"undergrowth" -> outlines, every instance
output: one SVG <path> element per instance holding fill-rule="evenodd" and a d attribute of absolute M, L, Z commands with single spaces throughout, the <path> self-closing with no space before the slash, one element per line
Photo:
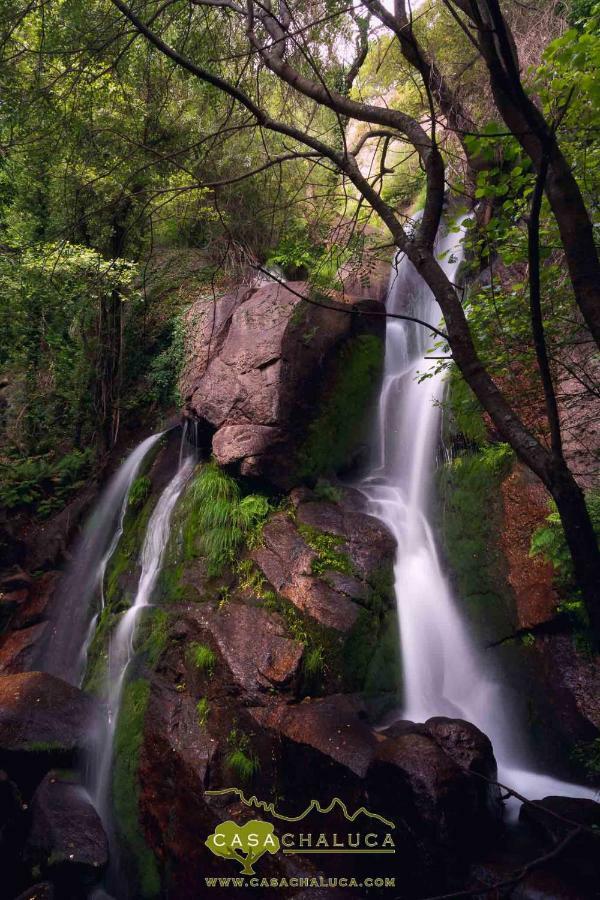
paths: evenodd
<path fill-rule="evenodd" d="M 184 502 L 184 552 L 186 560 L 192 558 L 199 552 L 206 558 L 209 576 L 219 576 L 226 566 L 234 562 L 237 553 L 244 543 L 251 546 L 259 540 L 262 527 L 270 510 L 268 499 L 260 494 L 242 495 L 239 485 L 215 463 L 211 462 L 202 467 L 188 489 Z"/>

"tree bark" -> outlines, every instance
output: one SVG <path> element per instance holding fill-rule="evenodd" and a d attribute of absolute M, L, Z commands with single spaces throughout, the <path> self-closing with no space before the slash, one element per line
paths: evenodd
<path fill-rule="evenodd" d="M 556 503 L 573 563 L 576 581 L 580 587 L 596 644 L 600 643 L 600 554 L 596 537 L 586 504 L 583 492 L 565 464 L 557 464 L 552 474 L 548 487 Z"/>

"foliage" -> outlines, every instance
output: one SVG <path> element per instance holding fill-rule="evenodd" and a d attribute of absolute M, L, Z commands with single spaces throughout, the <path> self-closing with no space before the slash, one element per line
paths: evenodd
<path fill-rule="evenodd" d="M 319 479 L 316 484 L 314 490 L 315 497 L 320 500 L 335 503 L 339 503 L 342 498 L 342 493 L 341 489 L 326 479 Z"/>
<path fill-rule="evenodd" d="M 185 332 L 184 319 L 182 315 L 177 315 L 170 324 L 170 335 L 168 344 L 162 351 L 151 360 L 148 372 L 148 381 L 151 397 L 159 406 L 166 407 L 172 405 L 179 406 L 181 402 L 178 385 L 179 379 L 184 362 L 185 342 L 184 344 Z"/>
<path fill-rule="evenodd" d="M 206 644 L 195 642 L 190 645 L 189 650 L 189 655 L 192 662 L 197 669 L 210 677 L 213 674 L 217 658 L 215 652 Z"/>
<path fill-rule="evenodd" d="M 585 742 L 579 742 L 574 748 L 571 754 L 572 759 L 583 767 L 591 781 L 596 781 L 600 775 L 600 738 L 596 738 L 591 741 Z"/>
<path fill-rule="evenodd" d="M 69 499 L 76 492 L 85 484 L 93 466 L 94 454 L 92 448 L 84 450 L 73 450 L 57 459 L 53 451 L 43 456 L 8 459 L 0 462 L 0 505 L 10 509 L 25 508 L 42 518 L 61 508 Z"/>
<path fill-rule="evenodd" d="M 213 462 L 203 466 L 186 493 L 184 504 L 184 512 L 187 522 L 187 554 L 194 555 L 196 541 L 203 556 L 207 558 L 209 576 L 218 576 L 225 566 L 233 563 L 236 553 L 250 536 L 256 541 L 256 531 L 264 522 L 269 510 L 268 500 L 260 495 L 249 495 L 242 497 L 238 483 Z"/>
<path fill-rule="evenodd" d="M 505 562 L 499 540 L 502 526 L 501 483 L 510 471 L 515 458 L 507 444 L 489 444 L 477 449 L 462 452 L 440 468 L 439 479 L 441 499 L 441 530 L 444 547 L 457 587 L 456 593 L 467 606 L 469 614 L 479 628 L 503 634 L 512 628 L 509 616 L 510 602 L 505 577 Z"/>
<path fill-rule="evenodd" d="M 552 564 L 559 579 L 565 585 L 572 585 L 574 577 L 572 563 L 561 521 L 554 501 L 550 501 L 550 511 L 543 525 L 536 530 L 531 539 L 530 556 L 540 556 L 546 561 Z M 600 540 L 600 492 L 591 492 L 586 497 L 586 502 L 592 523 Z"/>
<path fill-rule="evenodd" d="M 235 726 L 230 732 L 228 736 L 228 745 L 229 749 L 225 757 L 225 764 L 235 775 L 243 783 L 251 781 L 254 776 L 260 769 L 260 761 L 251 748 L 249 736 Z"/>
<path fill-rule="evenodd" d="M 140 678 L 125 685 L 116 729 L 113 774 L 113 795 L 117 827 L 136 862 L 139 884 L 139 894 L 141 898 L 156 898 L 160 892 L 160 877 L 155 857 L 145 841 L 139 819 L 139 808 L 140 788 L 138 778 L 139 760 L 143 737 L 144 722 L 150 696 L 150 684 Z"/>
<path fill-rule="evenodd" d="M 315 418 L 308 427 L 306 440 L 299 453 L 299 472 L 301 476 L 314 479 L 325 473 L 338 470 L 349 461 L 352 451 L 361 437 L 361 431 L 368 405 L 381 373 L 383 361 L 383 343 L 374 335 L 361 335 L 350 340 L 343 349 L 335 369 L 330 376 L 326 393 Z"/>

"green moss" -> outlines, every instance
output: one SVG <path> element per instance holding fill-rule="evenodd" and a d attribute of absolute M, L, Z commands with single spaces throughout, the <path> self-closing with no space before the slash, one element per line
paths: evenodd
<path fill-rule="evenodd" d="M 213 673 L 217 659 L 215 652 L 206 644 L 195 642 L 190 645 L 188 652 L 191 661 L 198 670 L 205 673 L 210 677 Z"/>
<path fill-rule="evenodd" d="M 349 340 L 341 352 L 334 371 L 329 380 L 330 387 L 313 422 L 309 425 L 306 439 L 298 454 L 298 473 L 303 478 L 314 479 L 325 473 L 338 470 L 346 464 L 361 438 L 363 421 L 370 401 L 381 374 L 383 362 L 383 342 L 373 335 L 361 335 Z"/>
<path fill-rule="evenodd" d="M 513 466 L 514 456 L 507 444 L 488 445 L 474 452 L 464 452 L 442 467 L 439 474 L 439 483 L 442 500 L 440 507 L 442 516 L 441 529 L 444 547 L 456 584 L 456 593 L 467 606 L 470 616 L 480 633 L 501 636 L 512 629 L 510 611 L 512 607 L 512 598 L 506 579 L 506 564 L 500 543 L 503 515 L 500 485 Z"/>
<path fill-rule="evenodd" d="M 152 484 L 150 479 L 147 475 L 143 475 L 136 478 L 133 482 L 130 489 L 128 499 L 128 507 L 133 510 L 138 509 L 145 503 L 151 493 Z"/>
<path fill-rule="evenodd" d="M 306 542 L 315 552 L 318 556 L 311 562 L 311 572 L 316 575 L 322 575 L 328 571 L 335 571 L 346 574 L 354 574 L 354 567 L 347 554 L 339 549 L 340 545 L 344 544 L 345 540 L 340 536 L 321 531 L 309 525 L 299 524 L 297 529 Z"/>
<path fill-rule="evenodd" d="M 124 688 L 121 706 L 116 728 L 113 776 L 113 796 L 117 829 L 136 865 L 139 885 L 139 895 L 143 900 L 159 897 L 161 881 L 156 858 L 146 843 L 139 820 L 139 807 L 140 789 L 138 775 L 140 751 L 142 747 L 144 722 L 150 696 L 150 687 L 147 681 L 141 679 L 128 683 Z"/>
<path fill-rule="evenodd" d="M 38 741 L 32 741 L 25 744 L 24 748 L 27 752 L 36 753 L 54 753 L 56 752 L 65 751 L 65 745 L 57 741 L 50 742 Z"/>
<path fill-rule="evenodd" d="M 139 650 L 144 654 L 147 663 L 151 668 L 155 668 L 167 646 L 169 634 L 169 615 L 164 609 L 154 608 L 145 616 L 140 626 L 139 635 Z"/>

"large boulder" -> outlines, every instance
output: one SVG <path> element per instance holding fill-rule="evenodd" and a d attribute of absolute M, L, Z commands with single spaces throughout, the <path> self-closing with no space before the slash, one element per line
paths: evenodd
<path fill-rule="evenodd" d="M 47 628 L 48 622 L 39 622 L 29 627 L 9 631 L 0 638 L 0 675 L 16 674 L 28 670 L 34 661 L 38 648 Z"/>
<path fill-rule="evenodd" d="M 94 883 L 108 863 L 108 842 L 101 821 L 88 796 L 81 785 L 71 780 L 68 776 L 49 771 L 36 790 L 31 805 L 31 826 L 26 845 L 27 859 L 55 881 L 68 885 L 72 895 L 77 896 L 80 885 Z"/>
<path fill-rule="evenodd" d="M 302 645 L 287 636 L 282 619 L 279 615 L 238 603 L 231 602 L 220 610 L 208 604 L 199 608 L 191 607 L 187 616 L 209 634 L 230 674 L 218 673 L 223 684 L 233 681 L 238 691 L 254 702 L 261 702 L 273 696 L 273 689 L 284 690 L 289 687 L 298 673 L 303 653 Z"/>
<path fill-rule="evenodd" d="M 260 546 L 251 551 L 251 556 L 275 591 L 320 625 L 346 634 L 354 628 L 362 608 L 369 609 L 375 589 L 387 595 L 387 601 L 391 601 L 390 586 L 386 578 L 391 571 L 395 552 L 395 539 L 382 523 L 371 516 L 337 503 L 316 501 L 311 491 L 296 491 L 291 494 L 296 507 L 295 518 L 283 512 L 271 517 L 264 528 Z M 326 568 L 319 556 L 318 547 L 321 536 L 340 538 L 335 550 L 348 562 L 341 571 Z"/>
<path fill-rule="evenodd" d="M 38 672 L 28 672 L 20 674 L 0 676 L 0 763 L 20 787 L 28 788 L 46 771 L 55 766 L 68 766 L 90 741 L 91 733 L 97 721 L 97 707 L 94 700 L 77 688 L 49 674 Z"/>
<path fill-rule="evenodd" d="M 351 353 L 353 341 L 366 338 L 373 344 L 366 348 L 371 364 L 358 367 L 352 388 L 346 390 L 349 409 L 344 418 L 353 417 L 354 429 L 347 420 L 342 423 L 350 442 L 355 442 L 366 399 L 377 380 L 382 357 L 383 305 L 371 300 L 341 303 L 328 297 L 321 299 L 325 306 L 307 302 L 309 287 L 301 281 L 284 286 L 276 283 L 240 290 L 212 301 L 199 300 L 187 316 L 187 361 L 180 386 L 188 414 L 213 431 L 212 451 L 219 464 L 236 466 L 242 474 L 263 476 L 289 487 L 302 468 L 301 451 L 321 397 L 335 382 L 335 364 L 342 352 Z M 330 439 L 341 441 L 342 431 L 335 433 L 336 423 L 329 420 L 324 427 L 333 429 Z M 315 474 L 313 460 L 303 460 L 307 474 Z"/>

